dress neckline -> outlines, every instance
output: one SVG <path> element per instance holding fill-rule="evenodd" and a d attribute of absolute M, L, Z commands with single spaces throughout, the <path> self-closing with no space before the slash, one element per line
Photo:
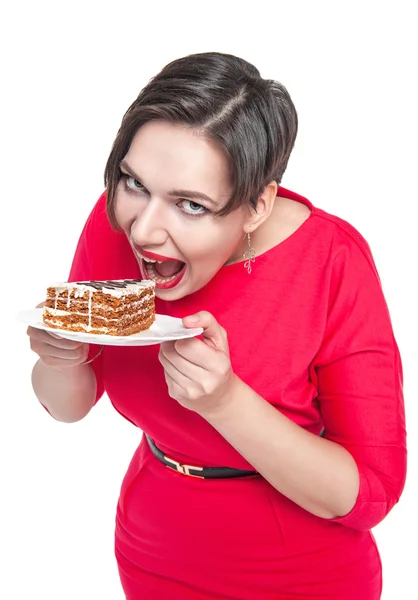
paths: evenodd
<path fill-rule="evenodd" d="M 301 224 L 296 230 L 283 240 L 274 246 L 259 254 L 256 254 L 256 260 L 264 260 L 268 258 L 280 248 L 281 251 L 286 246 L 294 242 L 309 226 L 312 219 L 316 214 L 317 210 L 315 206 L 306 198 L 292 191 L 280 186 L 277 191 L 277 197 L 283 197 L 303 204 L 310 209 L 310 215 Z M 229 270 L 238 265 L 242 270 L 243 266 L 242 265 L 247 260 L 243 257 L 241 260 L 221 267 L 220 271 Z"/>
<path fill-rule="evenodd" d="M 209 282 L 202 288 L 192 293 L 177 300 L 167 301 L 157 299 L 160 306 L 159 312 L 179 316 L 183 315 L 184 311 L 189 312 L 200 310 L 205 304 L 208 298 L 217 297 L 223 294 L 224 286 L 233 281 L 235 286 L 245 282 L 249 275 L 244 267 L 245 259 L 231 264 L 222 266 Z M 262 267 L 269 263 L 276 261 L 277 255 L 285 251 L 294 244 L 308 232 L 312 224 L 315 220 L 318 210 L 308 199 L 284 188 L 280 187 L 278 190 L 277 195 L 305 204 L 309 208 L 311 212 L 307 219 L 289 236 L 271 248 L 256 256 L 255 264 L 253 268 L 254 274 L 250 276 L 258 278 L 260 271 L 257 267 Z"/>

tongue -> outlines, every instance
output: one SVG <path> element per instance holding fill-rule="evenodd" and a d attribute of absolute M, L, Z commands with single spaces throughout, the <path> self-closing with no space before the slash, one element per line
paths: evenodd
<path fill-rule="evenodd" d="M 155 270 L 157 274 L 164 278 L 173 276 L 175 274 L 180 271 L 184 264 L 182 261 L 174 260 L 172 261 L 167 261 L 159 264 L 157 262 L 153 264 Z"/>

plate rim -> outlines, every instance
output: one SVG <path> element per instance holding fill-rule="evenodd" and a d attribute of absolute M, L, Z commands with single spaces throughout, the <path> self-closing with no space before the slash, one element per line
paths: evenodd
<path fill-rule="evenodd" d="M 127 336 L 110 336 L 106 334 L 91 334 L 84 332 L 74 332 L 52 328 L 50 328 L 41 321 L 42 307 L 37 307 L 30 309 L 22 309 L 17 313 L 16 318 L 28 326 L 43 330 L 61 337 L 64 339 L 79 340 L 84 343 L 119 346 L 151 345 L 179 339 L 187 339 L 201 335 L 203 332 L 203 328 L 193 328 L 187 329 L 181 324 L 182 318 L 156 313 L 156 318 L 172 321 L 177 321 L 183 330 L 183 335 L 177 335 L 173 332 L 163 336 L 161 333 L 159 338 L 151 330 L 151 335 L 142 335 L 148 330 Z M 30 317 L 31 314 L 38 317 L 35 324 Z M 85 339 L 86 336 L 91 336 L 91 340 Z M 124 344 L 123 342 L 129 342 Z"/>

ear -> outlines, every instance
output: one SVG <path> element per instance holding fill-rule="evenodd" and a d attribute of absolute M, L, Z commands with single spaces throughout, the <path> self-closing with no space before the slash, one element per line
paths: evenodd
<path fill-rule="evenodd" d="M 250 215 L 244 224 L 244 233 L 253 232 L 263 223 L 268 219 L 273 209 L 278 187 L 277 182 L 273 181 L 266 186 L 258 199 L 256 209 L 251 211 Z"/>

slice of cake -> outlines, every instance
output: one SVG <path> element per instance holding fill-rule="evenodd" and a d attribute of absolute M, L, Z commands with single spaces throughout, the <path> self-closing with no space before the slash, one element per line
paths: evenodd
<path fill-rule="evenodd" d="M 85 281 L 73 283 L 60 283 L 49 286 L 47 290 L 47 297 L 42 317 L 44 324 L 52 328 L 85 333 L 121 336 L 131 335 L 147 329 L 151 326 L 155 319 L 155 282 L 149 280 L 132 279 L 128 280 Z"/>

